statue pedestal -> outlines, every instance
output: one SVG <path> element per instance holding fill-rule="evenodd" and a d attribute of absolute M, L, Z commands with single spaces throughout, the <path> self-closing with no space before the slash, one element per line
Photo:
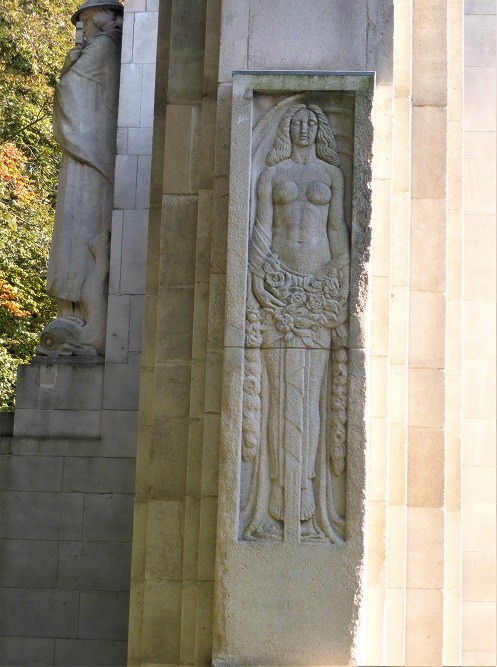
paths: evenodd
<path fill-rule="evenodd" d="M 14 430 L 14 437 L 61 438 L 99 438 L 101 431 L 101 417 L 104 371 L 104 358 L 91 359 L 78 357 L 59 358 L 35 358 L 30 364 L 19 367 Z"/>

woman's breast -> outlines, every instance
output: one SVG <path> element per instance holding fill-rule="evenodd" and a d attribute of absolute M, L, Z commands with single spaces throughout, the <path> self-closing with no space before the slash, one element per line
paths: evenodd
<path fill-rule="evenodd" d="M 276 204 L 283 205 L 292 203 L 300 198 L 303 201 L 307 200 L 311 203 L 317 205 L 325 205 L 329 203 L 332 195 L 330 187 L 321 181 L 313 181 L 305 187 L 305 198 L 300 193 L 299 186 L 295 181 L 279 181 L 274 187 L 273 192 L 273 200 Z"/>
<path fill-rule="evenodd" d="M 273 191 L 273 201 L 277 204 L 282 205 L 291 203 L 299 198 L 299 188 L 297 184 L 293 181 L 280 181 L 274 186 Z"/>
<path fill-rule="evenodd" d="M 330 187 L 324 183 L 320 181 L 313 181 L 307 186 L 306 191 L 306 198 L 312 203 L 316 205 L 324 205 L 329 203 L 332 195 Z"/>

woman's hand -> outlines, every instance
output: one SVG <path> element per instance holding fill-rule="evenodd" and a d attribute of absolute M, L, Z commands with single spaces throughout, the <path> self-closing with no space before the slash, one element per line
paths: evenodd
<path fill-rule="evenodd" d="M 254 295 L 262 306 L 265 307 L 271 308 L 284 306 L 285 304 L 264 288 L 264 281 L 262 277 L 254 274 L 252 276 L 252 288 Z"/>

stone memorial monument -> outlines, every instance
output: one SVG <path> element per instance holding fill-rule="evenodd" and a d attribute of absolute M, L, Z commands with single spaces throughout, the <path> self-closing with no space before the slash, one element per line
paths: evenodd
<path fill-rule="evenodd" d="M 62 150 L 54 228 L 47 278 L 47 292 L 58 299 L 58 318 L 43 329 L 38 353 L 52 356 L 77 355 L 104 355 L 105 347 L 109 261 L 109 239 L 113 202 L 114 167 L 115 161 L 123 7 L 117 0 L 86 0 L 72 16 L 72 24 L 82 21 L 84 43 L 78 44 L 68 53 L 55 94 L 53 125 L 54 135 Z"/>
<path fill-rule="evenodd" d="M 59 317 L 44 330 L 37 358 L 20 369 L 13 437 L 1 433 L 0 577 L 0 664 L 257 667 L 494 665 L 495 595 L 489 584 L 495 572 L 494 421 L 494 355 L 489 334 L 496 287 L 490 280 L 495 231 L 494 169 L 495 91 L 495 4 L 489 0 L 174 0 L 87 0 L 72 17 L 83 22 L 87 41 L 70 52 L 57 91 L 53 129 L 63 151 L 48 286 L 59 301 Z"/>

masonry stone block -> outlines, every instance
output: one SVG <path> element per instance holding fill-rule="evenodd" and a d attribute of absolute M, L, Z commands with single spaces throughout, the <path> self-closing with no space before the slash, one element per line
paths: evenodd
<path fill-rule="evenodd" d="M 105 456 L 135 457 L 136 453 L 136 443 L 138 424 L 138 412 L 133 410 L 104 410 L 102 413 L 102 437 L 101 454 Z"/>
<path fill-rule="evenodd" d="M 139 216 L 135 214 L 130 220 L 130 216 L 125 215 L 123 225 L 122 256 L 121 281 L 121 292 L 124 294 L 144 294 L 145 288 L 146 251 L 148 219 L 143 215 Z"/>
<path fill-rule="evenodd" d="M 128 0 L 125 7 L 125 14 L 132 13 L 144 12 L 146 8 L 146 0 Z"/>
<path fill-rule="evenodd" d="M 465 0 L 464 7 L 464 11 L 465 15 L 481 14 L 486 15 L 496 15 L 496 6 L 494 0 Z"/>
<path fill-rule="evenodd" d="M 135 353 L 129 356 L 127 364 L 113 363 L 108 363 L 106 366 L 103 407 L 108 410 L 138 410 L 139 387 L 140 353 Z"/>
<path fill-rule="evenodd" d="M 148 126 L 147 127 L 129 128 L 128 133 L 128 150 L 130 154 L 145 155 L 151 155 L 152 149 L 152 127 Z"/>
<path fill-rule="evenodd" d="M 495 25 L 485 16 L 472 15 L 465 18 L 465 66 L 495 66 L 496 50 L 496 34 Z"/>
<path fill-rule="evenodd" d="M 497 71 L 495 67 L 465 67 L 464 76 L 465 97 L 464 104 L 464 129 L 470 131 L 484 131 L 495 132 L 496 106 L 496 79 Z"/>
<path fill-rule="evenodd" d="M 156 55 L 157 29 L 157 13 L 149 11 L 147 12 L 140 12 L 135 14 L 133 49 L 133 62 L 138 63 L 155 63 Z"/>
<path fill-rule="evenodd" d="M 81 539 L 83 520 L 83 495 L 76 493 L 67 494 L 61 493 L 5 492 L 0 495 L 0 515 L 2 519 L 0 526 L 0 536 L 13 539 L 70 540 Z"/>
<path fill-rule="evenodd" d="M 171 101 L 177 104 L 192 102 L 201 99 L 203 88 L 203 66 L 204 52 L 206 3 L 193 3 L 188 0 L 178 0 L 174 5 L 175 20 L 173 24 L 171 39 L 171 54 L 170 58 L 168 96 Z"/>
<path fill-rule="evenodd" d="M 248 69 L 253 70 L 273 69 L 294 70 L 342 70 L 346 71 L 366 69 L 366 54 L 365 50 L 367 18 L 365 4 L 359 0 L 340 0 L 330 3 L 325 0 L 319 0 L 313 4 L 313 11 L 302 11 L 302 3 L 298 0 L 277 0 L 269 4 L 261 0 L 256 0 L 250 4 L 251 18 L 249 30 Z M 275 15 L 280 15 L 284 11 L 285 21 L 285 31 L 275 30 Z M 334 32 L 334 38 L 330 39 L 330 25 L 339 25 L 340 29 Z M 312 35 L 312 39 L 306 41 L 305 49 L 302 49 L 302 35 Z M 245 44 L 244 37 L 238 38 Z"/>
<path fill-rule="evenodd" d="M 161 275 L 161 286 L 192 285 L 195 279 L 195 250 L 197 219 L 197 197 L 192 195 L 166 195 L 163 200 L 163 209 L 162 218 L 163 222 L 167 221 L 161 243 L 161 252 L 162 260 L 160 269 Z"/>
<path fill-rule="evenodd" d="M 47 637 L 76 637 L 78 630 L 78 617 L 79 595 L 78 591 L 23 589 L 8 588 L 0 590 L 0 634 L 13 637 L 20 636 Z"/>
<path fill-rule="evenodd" d="M 37 540 L 23 540 L 5 539 L 0 542 L 0 586 L 16 588 L 37 588 L 48 589 L 57 587 L 57 575 L 59 542 L 55 541 Z"/>
<path fill-rule="evenodd" d="M 125 592 L 80 592 L 80 599 L 78 636 L 83 639 L 125 640 L 127 636 L 129 593 Z"/>
<path fill-rule="evenodd" d="M 95 667 L 99 666 L 106 667 L 121 667 L 126 664 L 127 646 L 125 641 L 86 640 L 84 639 L 55 639 L 55 654 L 53 664 L 57 667 L 67 667 L 70 665 L 76 667 Z"/>
<path fill-rule="evenodd" d="M 18 372 L 18 387 L 16 395 L 16 408 L 47 410 L 100 410 L 104 368 L 103 363 L 92 360 L 82 360 L 79 356 L 77 364 L 72 361 L 55 363 L 47 362 L 38 362 L 20 366 Z M 18 430 L 16 417 L 15 430 Z"/>
<path fill-rule="evenodd" d="M 122 96 L 119 106 L 118 121 L 118 126 L 123 127 L 136 127 L 140 126 L 140 108 L 137 102 L 141 96 L 142 87 L 143 65 L 139 65 L 131 63 L 121 65 L 121 90 L 126 90 L 126 95 Z M 117 208 L 128 208 L 119 206 Z"/>
<path fill-rule="evenodd" d="M 150 205 L 151 177 L 151 159 L 149 155 L 138 155 L 138 162 L 137 187 L 136 205 L 136 209 L 141 210 L 147 210 Z"/>
<path fill-rule="evenodd" d="M 189 424 L 188 420 L 168 419 L 157 423 L 155 433 L 157 439 L 152 452 L 152 459 L 150 467 L 149 490 L 151 498 L 158 499 L 183 499 L 186 490 L 187 468 L 187 463 L 189 447 Z"/>
<path fill-rule="evenodd" d="M 126 16 L 123 22 L 123 27 L 121 53 L 121 63 L 129 63 L 132 61 L 133 45 L 134 19 L 134 15 L 127 10 Z"/>
<path fill-rule="evenodd" d="M 144 578 L 152 580 L 181 580 L 183 552 L 182 526 L 184 525 L 184 502 L 175 500 L 149 502 L 148 508 L 147 525 L 151 527 L 147 534 L 147 559 Z"/>
<path fill-rule="evenodd" d="M 136 200 L 136 191 L 137 173 L 138 165 L 137 156 L 133 155 L 116 155 L 114 203 L 115 207 L 121 209 L 127 209 L 134 208 Z"/>
<path fill-rule="evenodd" d="M 30 457 L 8 456 L 0 456 L 0 488 L 4 491 L 59 491 L 62 487 L 62 481 L 63 459 L 60 457 L 50 457 L 38 456 Z"/>
<path fill-rule="evenodd" d="M 198 124 L 199 118 L 198 107 L 190 105 L 177 105 L 169 104 L 167 108 L 166 119 L 165 149 L 164 182 L 164 192 L 172 194 L 189 194 L 195 192 L 196 169 L 194 150 L 195 146 L 194 137 L 199 130 Z M 167 155 L 172 153 L 178 156 L 174 163 L 167 159 Z"/>
<path fill-rule="evenodd" d="M 53 665 L 54 651 L 54 638 L 24 637 L 20 637 L 0 637 L 0 663 L 6 666 L 13 667 L 26 667 L 26 665 L 35 665 L 38 667 L 50 667 Z"/>
<path fill-rule="evenodd" d="M 14 432 L 15 436 L 69 438 L 90 438 L 99 436 L 101 415 L 100 410 L 42 410 L 24 409 L 20 408 L 16 410 L 15 428 Z"/>
<path fill-rule="evenodd" d="M 137 66 L 142 68 L 143 77 L 140 101 L 140 127 L 152 126 L 153 122 L 154 114 L 155 86 L 155 64 L 144 64 Z M 134 102 L 136 105 L 136 100 Z"/>
<path fill-rule="evenodd" d="M 11 436 L 13 432 L 14 418 L 14 413 L 4 412 L 0 412 L 0 436 Z"/>
<path fill-rule="evenodd" d="M 159 289 L 158 300 L 159 304 L 158 321 L 157 359 L 161 361 L 176 360 L 188 361 L 191 357 L 192 351 L 193 310 L 194 294 L 194 287 L 179 287 Z"/>
<path fill-rule="evenodd" d="M 79 439 L 63 438 L 58 438 L 14 437 L 12 440 L 12 454 L 18 455 L 37 456 L 85 456 L 98 455 L 102 448 L 100 440 L 96 438 L 83 438 Z"/>
<path fill-rule="evenodd" d="M 160 418 L 183 418 L 188 417 L 190 386 L 190 368 L 188 364 L 182 363 L 171 362 L 159 365 L 156 370 L 156 374 L 154 404 L 157 416 Z"/>
<path fill-rule="evenodd" d="M 145 295 L 131 295 L 130 313 L 129 334 L 129 350 L 132 352 L 140 352 L 142 348 L 142 336 L 144 319 L 145 299 Z"/>
<path fill-rule="evenodd" d="M 11 452 L 12 441 L 12 437 L 10 436 L 0 436 L 0 455 L 9 455 Z"/>
<path fill-rule="evenodd" d="M 108 291 L 110 295 L 120 295 L 120 289 L 121 265 L 122 243 L 123 211 L 119 210 L 113 212 L 112 222 L 110 256 L 109 279 Z"/>
<path fill-rule="evenodd" d="M 65 460 L 64 471 L 63 488 L 65 492 L 79 491 L 89 493 L 133 493 L 134 487 L 135 461 L 130 458 L 98 458 L 72 457 Z"/>
<path fill-rule="evenodd" d="M 367 56 L 366 69 L 376 70 L 376 78 L 378 85 L 390 85 L 392 77 L 393 49 L 394 15 L 394 11 L 393 2 L 384 2 L 380 1 L 369 4 L 367 8 L 368 15 L 367 38 Z"/>
<path fill-rule="evenodd" d="M 446 106 L 447 100 L 447 3 L 438 3 L 431 0 L 422 0 L 413 7 L 414 38 L 413 47 L 413 101 L 415 105 L 424 106 Z M 431 46 L 437 42 L 438 48 L 434 49 Z"/>
<path fill-rule="evenodd" d="M 85 509 L 83 539 L 87 541 L 131 542 L 132 529 L 133 496 L 117 494 L 86 494 L 85 499 Z"/>
<path fill-rule="evenodd" d="M 131 560 L 131 543 L 86 542 L 61 542 L 60 547 L 58 578 L 58 588 L 67 589 L 115 591 L 129 591 Z"/>
<path fill-rule="evenodd" d="M 179 610 L 181 606 L 181 599 L 182 583 L 175 581 L 167 581 L 165 582 L 150 582 L 145 585 L 143 604 L 143 628 L 142 645 L 143 649 L 142 660 L 150 662 L 162 662 L 165 658 L 168 663 L 178 664 L 180 660 L 180 637 L 181 627 Z M 167 632 L 160 630 L 160 628 L 168 628 Z"/>
<path fill-rule="evenodd" d="M 119 363 L 124 363 L 127 361 L 129 342 L 130 296 L 126 294 L 122 295 L 114 295 L 110 294 L 108 298 L 107 328 L 106 343 L 106 360 L 110 362 Z"/>

